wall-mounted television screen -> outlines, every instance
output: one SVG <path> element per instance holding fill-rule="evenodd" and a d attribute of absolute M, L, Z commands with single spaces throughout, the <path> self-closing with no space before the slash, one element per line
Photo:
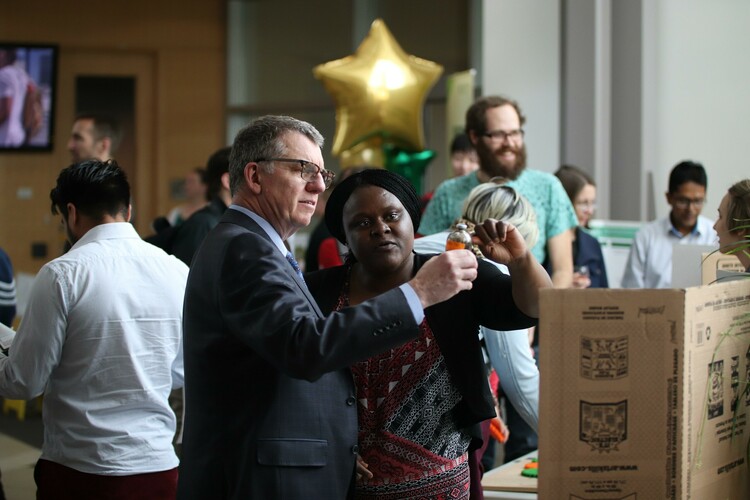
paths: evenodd
<path fill-rule="evenodd" d="M 52 149 L 58 49 L 56 45 L 9 43 L 0 41 L 0 151 L 48 151 Z"/>

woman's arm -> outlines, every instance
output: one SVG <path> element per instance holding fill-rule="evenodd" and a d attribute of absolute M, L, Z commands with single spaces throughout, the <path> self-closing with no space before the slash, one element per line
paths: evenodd
<path fill-rule="evenodd" d="M 507 265 L 511 276 L 513 288 L 512 292 L 514 301 L 519 310 L 528 316 L 533 317 L 539 317 L 539 290 L 552 287 L 552 283 L 546 271 L 531 253 L 527 247 L 524 239 L 514 225 L 488 218 L 483 224 L 475 226 L 475 235 L 473 239 L 485 256 L 494 262 Z"/>

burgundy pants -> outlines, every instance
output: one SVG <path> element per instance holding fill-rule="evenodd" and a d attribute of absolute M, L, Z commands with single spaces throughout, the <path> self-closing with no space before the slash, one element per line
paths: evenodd
<path fill-rule="evenodd" d="M 144 500 L 175 500 L 176 492 L 178 475 L 177 468 L 165 471 L 124 476 L 109 476 L 84 473 L 50 461 L 41 459 L 37 462 L 34 472 L 34 477 L 37 487 L 37 500 L 129 500 L 133 499 Z"/>

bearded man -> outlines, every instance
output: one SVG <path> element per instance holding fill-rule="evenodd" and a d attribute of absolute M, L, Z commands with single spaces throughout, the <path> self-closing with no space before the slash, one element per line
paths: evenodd
<path fill-rule="evenodd" d="M 548 257 L 553 272 L 551 277 L 555 287 L 562 288 L 571 286 L 573 271 L 572 242 L 572 231 L 577 225 L 574 209 L 559 180 L 552 174 L 526 168 L 527 151 L 524 142 L 524 129 L 525 117 L 516 101 L 500 96 L 486 96 L 478 99 L 466 112 L 466 132 L 476 149 L 480 164 L 480 169 L 467 175 L 448 180 L 439 185 L 423 216 L 419 231 L 423 236 L 446 230 L 461 213 L 463 204 L 469 193 L 474 187 L 493 178 L 501 177 L 507 180 L 507 184 L 523 195 L 535 209 L 539 226 L 539 240 L 531 251 L 541 263 Z"/>
<path fill-rule="evenodd" d="M 552 174 L 526 168 L 527 151 L 524 142 L 524 129 L 525 117 L 516 101 L 500 96 L 480 97 L 466 112 L 466 131 L 478 154 L 480 165 L 477 171 L 445 181 L 438 186 L 432 199 L 426 208 L 419 230 L 421 235 L 429 235 L 449 228 L 456 218 L 461 215 L 464 202 L 473 188 L 494 178 L 500 177 L 529 201 L 535 210 L 539 227 L 539 240 L 532 249 L 533 255 L 541 262 L 549 261 L 553 286 L 566 289 L 572 285 L 573 269 L 573 232 L 577 222 L 573 207 L 559 180 Z M 510 403 L 507 407 L 506 422 L 512 432 L 504 448 L 506 463 L 537 449 L 537 434 L 520 416 Z M 538 341 L 538 334 L 534 340 L 535 347 Z"/>

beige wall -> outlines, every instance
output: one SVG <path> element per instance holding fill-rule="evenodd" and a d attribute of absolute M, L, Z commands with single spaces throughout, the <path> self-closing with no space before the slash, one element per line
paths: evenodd
<path fill-rule="evenodd" d="M 79 75 L 114 76 L 135 76 L 136 83 L 135 177 L 132 181 L 138 229 L 142 236 L 149 234 L 149 224 L 153 217 L 164 213 L 176 202 L 170 198 L 169 181 L 180 178 L 194 166 L 203 165 L 213 151 L 224 145 L 225 127 L 225 2 L 221 0 L 150 1 L 106 2 L 90 0 L 53 1 L 49 0 L 5 0 L 0 18 L 1 41 L 55 43 L 59 45 L 57 102 L 55 108 L 54 150 L 47 153 L 0 154 L 0 244 L 10 255 L 16 271 L 34 273 L 48 260 L 59 255 L 64 239 L 59 220 L 50 214 L 48 196 L 58 172 L 70 162 L 66 147 L 74 112 L 75 77 Z M 30 256 L 33 242 L 47 243 L 49 250 L 48 259 L 34 259 Z M 26 199 L 18 199 L 19 188 L 32 195 Z"/>

